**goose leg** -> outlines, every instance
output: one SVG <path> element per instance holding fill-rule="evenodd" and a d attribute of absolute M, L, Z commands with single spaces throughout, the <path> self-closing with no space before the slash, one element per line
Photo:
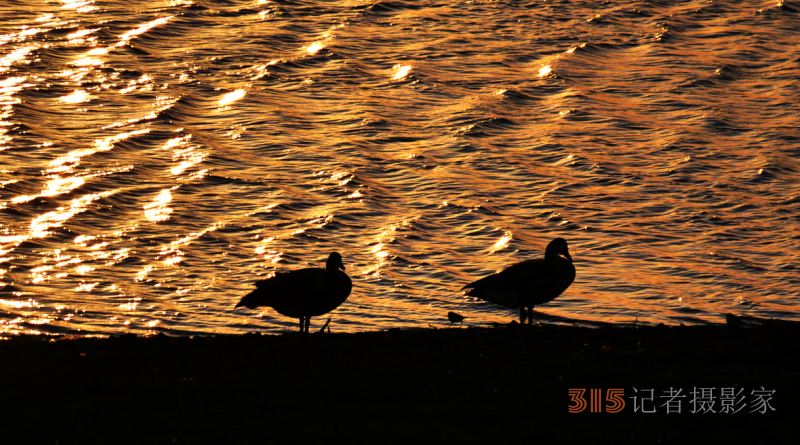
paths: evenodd
<path fill-rule="evenodd" d="M 526 313 L 525 308 L 526 307 L 522 306 L 520 308 L 520 320 L 521 324 L 524 324 L 526 319 Z"/>
<path fill-rule="evenodd" d="M 310 316 L 306 317 L 305 318 L 305 333 L 309 333 L 310 321 Z"/>
<path fill-rule="evenodd" d="M 325 324 L 323 326 L 318 332 L 320 333 L 324 333 L 327 327 L 328 333 L 330 333 L 330 329 L 329 326 L 331 319 L 331 317 L 329 317 Z"/>
<path fill-rule="evenodd" d="M 300 327 L 300 332 L 303 333 L 304 331 L 304 317 L 301 316 L 299 319 Z"/>
<path fill-rule="evenodd" d="M 532 306 L 528 308 L 528 320 L 529 324 L 532 324 L 533 316 L 533 307 L 535 306 Z"/>

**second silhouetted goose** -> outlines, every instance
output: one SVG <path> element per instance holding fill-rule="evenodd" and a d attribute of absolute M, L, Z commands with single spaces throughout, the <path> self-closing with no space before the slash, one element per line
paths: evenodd
<path fill-rule="evenodd" d="M 470 289 L 467 294 L 493 303 L 512 308 L 519 308 L 521 322 L 525 323 L 526 317 L 532 324 L 533 307 L 550 301 L 556 298 L 570 286 L 575 279 L 576 271 L 569 253 L 566 240 L 562 238 L 556 238 L 548 244 L 545 253 L 544 259 L 538 259 L 526 260 L 515 264 L 497 273 L 485 277 L 467 285 L 461 290 Z"/>
<path fill-rule="evenodd" d="M 256 289 L 241 299 L 235 308 L 243 306 L 252 309 L 261 306 L 272 307 L 279 314 L 290 317 L 299 318 L 301 332 L 308 332 L 311 317 L 325 314 L 335 309 L 347 299 L 352 289 L 352 281 L 345 272 L 341 255 L 334 251 L 328 258 L 325 269 L 319 268 L 306 268 L 288 272 L 278 272 L 273 277 L 255 282 Z"/>

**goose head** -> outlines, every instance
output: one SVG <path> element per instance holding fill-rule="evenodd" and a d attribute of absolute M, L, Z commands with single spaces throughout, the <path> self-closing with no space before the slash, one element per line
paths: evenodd
<path fill-rule="evenodd" d="M 329 257 L 326 263 L 326 269 L 330 272 L 334 272 L 340 269 L 345 271 L 345 267 L 343 263 L 342 256 L 337 252 L 332 252 Z"/>
<path fill-rule="evenodd" d="M 546 249 L 545 254 L 545 261 L 547 262 L 558 261 L 560 255 L 572 262 L 572 259 L 568 249 L 568 246 L 566 240 L 562 238 L 556 238 L 549 243 Z"/>

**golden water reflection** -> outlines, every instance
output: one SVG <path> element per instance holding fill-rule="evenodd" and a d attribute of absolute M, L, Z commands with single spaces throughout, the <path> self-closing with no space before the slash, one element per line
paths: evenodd
<path fill-rule="evenodd" d="M 173 188 L 162 190 L 156 198 L 150 203 L 144 206 L 145 214 L 146 219 L 152 222 L 162 222 L 168 220 L 173 210 L 167 206 L 172 199 L 171 191 Z"/>
<path fill-rule="evenodd" d="M 307 47 L 306 46 L 306 51 L 310 54 L 315 54 L 323 48 L 323 44 L 319 42 L 315 42 Z"/>
<path fill-rule="evenodd" d="M 93 0 L 61 0 L 63 4 L 61 7 L 63 9 L 73 9 L 80 13 L 84 13 L 93 11 L 98 8 L 92 5 L 95 3 Z"/>
<path fill-rule="evenodd" d="M 409 74 L 413 66 L 407 65 L 396 64 L 393 68 L 397 72 L 392 76 L 392 80 L 399 80 L 405 78 Z"/>
<path fill-rule="evenodd" d="M 506 231 L 502 237 L 492 246 L 491 250 L 494 252 L 502 249 L 508 246 L 509 243 L 513 237 L 512 231 Z"/>
<path fill-rule="evenodd" d="M 246 95 L 246 91 L 242 89 L 239 89 L 232 92 L 225 94 L 219 101 L 219 106 L 222 107 L 229 105 L 232 103 L 241 99 Z"/>
<path fill-rule="evenodd" d="M 4 57 L 0 58 L 0 73 L 4 72 L 9 70 L 12 65 L 21 63 L 21 62 L 25 61 L 27 56 L 37 48 L 34 46 L 25 46 L 14 50 L 9 53 Z"/>
<path fill-rule="evenodd" d="M 120 36 L 120 41 L 116 46 L 123 46 L 127 44 L 133 37 L 137 36 L 146 32 L 154 27 L 161 25 L 167 22 L 175 16 L 165 16 L 144 24 L 135 29 L 129 31 Z"/>
<path fill-rule="evenodd" d="M 151 329 L 242 330 L 221 300 L 229 293 L 246 292 L 256 275 L 309 261 L 333 249 L 343 252 L 355 285 L 352 299 L 336 315 L 357 329 L 424 324 L 446 305 L 507 319 L 504 311 L 462 299 L 458 285 L 540 254 L 549 237 L 564 236 L 574 248 L 579 277 L 567 293 L 541 311 L 597 320 L 650 312 L 657 321 L 711 319 L 729 304 L 759 312 L 781 306 L 791 294 L 791 210 L 797 191 L 781 176 L 796 169 L 784 139 L 796 140 L 795 118 L 781 82 L 796 68 L 764 38 L 763 54 L 743 54 L 735 41 L 703 24 L 685 30 L 680 41 L 661 39 L 668 27 L 618 14 L 609 6 L 586 28 L 586 19 L 602 11 L 581 11 L 518 39 L 526 24 L 496 8 L 491 15 L 447 2 L 434 8 L 400 8 L 389 13 L 350 8 L 341 15 L 309 13 L 308 5 L 252 0 L 249 5 L 218 4 L 213 12 L 169 10 L 192 1 L 162 0 L 141 11 L 77 13 L 106 7 L 92 1 L 43 2 L 54 11 L 0 35 L 0 128 L 0 151 L 33 173 L 9 165 L 0 174 L 1 207 L 11 222 L 0 227 L 0 294 L 7 302 L 59 289 L 72 305 L 96 305 L 146 312 L 149 306 L 185 305 L 192 321 L 174 324 L 139 314 L 114 317 L 114 329 Z M 700 29 L 703 34 L 684 63 L 655 48 L 691 45 Z M 632 40 L 601 24 L 636 24 Z M 447 14 L 448 27 L 422 25 L 441 13 Z M 109 188 L 120 194 L 101 203 L 94 195 Z M 27 306 L 4 306 L 40 322 Z M 790 48 L 782 33 L 770 33 L 777 47 Z M 198 239 L 206 232 L 225 226 L 226 230 Z M 135 295 L 148 301 L 136 307 Z M 584 44 L 588 40 L 621 44 Z"/>

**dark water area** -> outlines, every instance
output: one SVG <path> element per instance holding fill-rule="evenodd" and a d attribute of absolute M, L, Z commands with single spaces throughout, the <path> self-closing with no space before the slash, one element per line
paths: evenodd
<path fill-rule="evenodd" d="M 447 325 L 446 312 L 462 312 L 473 325 L 510 321 L 516 312 L 462 295 L 463 285 L 523 259 L 541 256 L 552 238 L 568 239 L 578 278 L 560 298 L 535 309 L 553 320 L 677 325 L 723 323 L 725 313 L 800 321 L 800 180 L 800 3 L 789 1 L 570 2 L 566 1 L 405 2 L 321 1 L 22 1 L 0 7 L 0 333 L 167 334 L 274 332 L 294 328 L 297 321 L 264 310 L 232 310 L 238 300 L 272 272 L 323 265 L 330 251 L 340 251 L 355 288 L 347 301 L 332 313 L 334 330 L 350 331 Z"/>

